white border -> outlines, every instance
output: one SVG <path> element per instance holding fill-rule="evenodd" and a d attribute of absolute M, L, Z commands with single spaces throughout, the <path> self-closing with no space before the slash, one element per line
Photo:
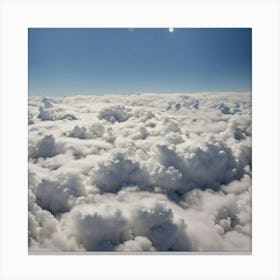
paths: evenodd
<path fill-rule="evenodd" d="M 11 1 L 1 2 L 1 134 L 1 244 L 0 275 L 2 279 L 159 279 L 280 279 L 279 236 L 279 169 L 279 76 L 279 1 L 273 1 L 149 1 L 101 1 Z M 109 255 L 71 256 L 32 256 L 27 253 L 27 80 L 27 27 L 162 27 L 253 27 L 253 254 L 240 256 L 233 255 L 143 256 L 124 255 L 120 256 Z"/>

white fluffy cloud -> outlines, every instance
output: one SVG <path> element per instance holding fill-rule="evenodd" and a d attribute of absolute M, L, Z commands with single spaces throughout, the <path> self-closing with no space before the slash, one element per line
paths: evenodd
<path fill-rule="evenodd" d="M 51 98 L 29 97 L 29 126 L 29 251 L 203 251 L 208 252 L 251 251 L 251 99 L 249 94 L 229 93 L 205 93 L 203 94 L 152 94 L 97 96 L 77 96 L 61 98 Z"/>

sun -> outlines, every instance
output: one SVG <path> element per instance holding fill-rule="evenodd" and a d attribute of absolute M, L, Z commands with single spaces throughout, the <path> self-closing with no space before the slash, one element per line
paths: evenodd
<path fill-rule="evenodd" d="M 169 33 L 170 31 L 172 33 L 174 30 L 174 28 L 170 27 L 169 29 Z"/>

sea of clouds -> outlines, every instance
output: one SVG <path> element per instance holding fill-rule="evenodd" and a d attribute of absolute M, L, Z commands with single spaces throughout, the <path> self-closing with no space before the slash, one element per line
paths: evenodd
<path fill-rule="evenodd" d="M 33 252 L 122 251 L 130 252 L 157 251 L 251 252 L 251 95 L 246 93 L 200 93 L 198 94 L 146 94 L 91 96 L 79 96 L 56 98 L 29 97 L 28 117 L 29 129 L 28 158 L 29 174 L 29 222 L 28 231 L 29 251 Z"/>

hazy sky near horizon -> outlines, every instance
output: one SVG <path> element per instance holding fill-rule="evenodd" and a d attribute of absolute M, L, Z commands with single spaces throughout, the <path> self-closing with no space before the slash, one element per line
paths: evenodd
<path fill-rule="evenodd" d="M 28 71 L 29 95 L 39 95 L 58 96 L 82 94 L 131 93 L 156 92 L 164 93 L 171 92 L 225 91 L 251 91 L 252 51 L 251 28 L 175 28 L 171 33 L 168 28 L 33 28 L 28 28 Z"/>

